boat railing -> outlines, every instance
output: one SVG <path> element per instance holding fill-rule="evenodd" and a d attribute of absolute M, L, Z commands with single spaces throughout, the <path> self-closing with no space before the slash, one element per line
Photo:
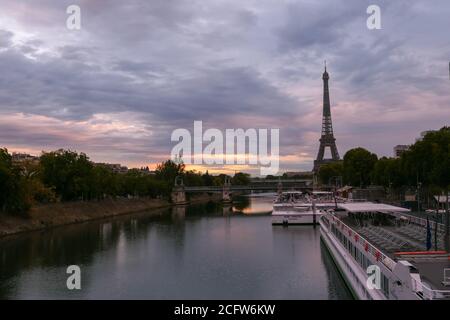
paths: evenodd
<path fill-rule="evenodd" d="M 399 217 L 402 216 L 408 219 L 409 222 L 426 228 L 428 223 L 426 219 L 411 215 L 402 213 L 397 213 L 394 215 Z M 446 232 L 445 231 L 446 226 L 444 224 L 438 223 L 434 221 L 429 221 L 430 228 L 433 230 L 437 227 L 438 231 L 442 232 Z"/>
<path fill-rule="evenodd" d="M 369 200 L 365 199 L 348 199 L 347 202 L 354 203 L 359 203 L 366 202 Z"/>
<path fill-rule="evenodd" d="M 426 284 L 417 280 L 418 279 L 412 278 L 412 280 L 413 290 L 416 291 L 419 296 L 420 296 L 425 300 L 443 300 L 450 299 L 450 290 L 438 290 L 432 289 Z"/>
<path fill-rule="evenodd" d="M 370 243 L 367 239 L 362 236 L 352 228 L 350 227 L 337 217 L 331 213 L 327 212 L 324 216 L 324 218 L 332 220 L 335 222 L 339 221 L 339 225 L 341 226 L 341 230 L 346 231 L 351 231 L 353 236 L 358 235 L 351 240 L 355 243 L 355 242 L 360 246 L 368 253 L 374 256 L 377 261 L 381 261 L 388 269 L 392 271 L 396 263 L 395 261 L 386 255 L 379 249 Z"/>

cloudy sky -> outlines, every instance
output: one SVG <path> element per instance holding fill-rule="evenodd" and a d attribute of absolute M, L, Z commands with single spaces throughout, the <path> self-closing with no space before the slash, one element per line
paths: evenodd
<path fill-rule="evenodd" d="M 121 163 L 130 166 L 152 165 L 168 158 L 174 143 L 169 140 L 174 128 L 193 129 L 193 120 L 202 120 L 204 128 L 280 128 L 280 158 L 282 171 L 310 170 L 317 151 L 321 125 L 323 60 L 328 62 L 334 130 L 340 155 L 358 145 L 379 154 L 391 156 L 393 145 L 412 143 L 421 131 L 450 125 L 450 88 L 449 71 L 450 49 L 450 2 L 446 0 L 369 0 L 126 0 L 0 0 L 0 145 L 12 151 L 38 153 L 63 147 L 85 152 L 95 161 Z M 367 8 L 372 3 L 381 7 L 382 30 L 369 30 L 366 26 Z M 68 30 L 66 8 L 73 3 L 81 7 L 81 30 Z M 245 170 L 256 173 L 255 167 L 210 168 L 210 170 Z"/>

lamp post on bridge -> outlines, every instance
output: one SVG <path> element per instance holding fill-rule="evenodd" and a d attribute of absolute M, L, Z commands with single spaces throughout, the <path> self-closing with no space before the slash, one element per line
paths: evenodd
<path fill-rule="evenodd" d="M 225 179 L 222 192 L 222 201 L 225 203 L 233 202 L 232 201 L 230 188 L 231 186 L 231 181 L 230 177 L 226 176 L 225 175 Z"/>

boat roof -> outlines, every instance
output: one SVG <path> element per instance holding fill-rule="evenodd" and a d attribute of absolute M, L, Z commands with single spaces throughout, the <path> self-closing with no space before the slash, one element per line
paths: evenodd
<path fill-rule="evenodd" d="M 303 194 L 303 192 L 299 191 L 283 191 L 282 194 Z"/>
<path fill-rule="evenodd" d="M 380 203 L 364 202 L 356 202 L 354 203 L 337 203 L 338 207 L 352 213 L 361 212 L 381 212 L 385 213 L 392 212 L 410 212 L 410 210 L 405 208 Z"/>
<path fill-rule="evenodd" d="M 446 195 L 435 195 L 434 197 L 437 202 L 442 203 L 447 203 L 447 200 L 450 201 L 450 195 L 449 195 L 448 199 Z"/>
<path fill-rule="evenodd" d="M 316 195 L 325 194 L 333 194 L 333 192 L 327 191 L 313 191 L 313 194 L 318 194 Z"/>

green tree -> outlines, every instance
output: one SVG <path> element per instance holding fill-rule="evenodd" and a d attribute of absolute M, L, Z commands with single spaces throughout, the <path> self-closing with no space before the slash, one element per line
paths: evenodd
<path fill-rule="evenodd" d="M 43 153 L 40 159 L 41 171 L 42 180 L 46 186 L 54 187 L 55 192 L 63 200 L 90 199 L 91 198 L 93 165 L 84 153 L 79 154 L 73 151 L 60 149 L 56 151 L 45 153 Z"/>
<path fill-rule="evenodd" d="M 358 147 L 350 150 L 344 155 L 343 167 L 344 179 L 345 183 L 355 186 L 359 186 L 363 187 L 371 184 L 371 174 L 374 167 L 377 161 L 377 155 L 372 153 L 367 150 L 363 148 Z"/>
<path fill-rule="evenodd" d="M 450 184 L 450 127 L 443 127 L 438 131 L 430 132 L 421 140 L 412 145 L 409 150 L 401 155 L 402 169 L 407 177 L 407 183 L 414 186 L 419 180 L 424 186 L 432 185 L 437 186 L 443 190 L 447 190 Z"/>
<path fill-rule="evenodd" d="M 402 169 L 402 164 L 400 158 L 393 158 L 381 157 L 376 163 L 373 170 L 372 175 L 372 179 L 373 183 L 386 187 L 391 187 L 398 188 L 404 186 L 406 182 L 405 176 Z"/>
<path fill-rule="evenodd" d="M 343 175 L 343 163 L 341 162 L 333 162 L 331 163 L 325 164 L 321 166 L 320 167 L 318 175 L 319 175 L 319 179 L 322 184 L 325 184 L 334 183 L 331 181 L 333 177 L 342 177 Z"/>
<path fill-rule="evenodd" d="M 211 175 L 210 176 L 208 171 L 206 171 L 206 173 L 202 175 L 203 183 L 203 185 L 208 186 L 212 186 L 213 184 L 213 177 Z"/>
<path fill-rule="evenodd" d="M 177 175 L 178 176 L 183 175 L 185 171 L 185 165 L 182 161 L 178 163 L 171 160 L 167 160 L 157 165 L 156 171 L 156 175 L 158 179 L 165 181 L 173 185 L 174 182 Z"/>
<path fill-rule="evenodd" d="M 250 175 L 246 173 L 238 172 L 239 173 L 235 173 L 235 174 L 231 180 L 231 183 L 234 185 L 248 185 L 250 182 Z"/>
<path fill-rule="evenodd" d="M 183 176 L 185 185 L 192 186 L 200 186 L 204 185 L 203 182 L 202 174 L 194 170 L 188 170 L 190 171 L 185 171 Z"/>
<path fill-rule="evenodd" d="M 6 148 L 0 148 L 0 211 L 12 213 L 25 213 L 31 205 L 31 202 L 26 192 L 26 182 L 21 169 L 13 165 L 11 156 Z"/>

